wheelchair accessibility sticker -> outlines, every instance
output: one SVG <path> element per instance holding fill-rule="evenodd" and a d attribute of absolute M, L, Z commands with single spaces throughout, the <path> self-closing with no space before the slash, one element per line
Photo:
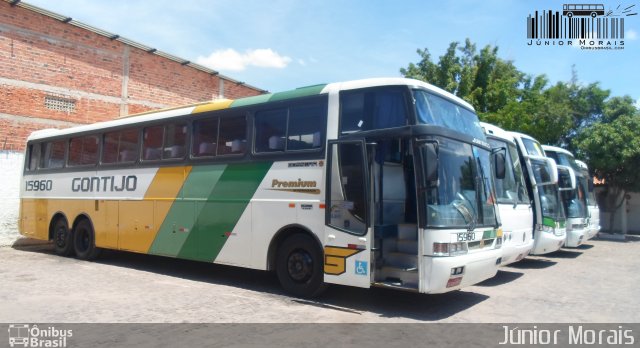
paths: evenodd
<path fill-rule="evenodd" d="M 368 265 L 366 261 L 361 261 L 355 260 L 355 274 L 358 275 L 365 275 L 365 277 L 368 273 Z"/>

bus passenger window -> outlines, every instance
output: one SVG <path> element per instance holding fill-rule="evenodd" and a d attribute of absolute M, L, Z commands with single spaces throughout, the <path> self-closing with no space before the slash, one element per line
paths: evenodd
<path fill-rule="evenodd" d="M 154 126 L 145 128 L 143 132 L 143 160 L 160 160 L 162 156 L 162 146 L 164 127 L 162 126 Z"/>
<path fill-rule="evenodd" d="M 103 140 L 103 146 L 102 163 L 105 164 L 126 163 L 130 163 L 135 161 L 137 157 L 138 143 L 138 129 L 129 129 L 127 130 L 105 133 Z"/>
<path fill-rule="evenodd" d="M 99 140 L 98 136 L 93 135 L 75 138 L 72 138 L 69 142 L 69 156 L 68 163 L 70 166 L 93 165 L 97 164 L 98 156 L 98 148 Z"/>
<path fill-rule="evenodd" d="M 37 168 L 39 162 L 40 154 L 41 144 L 33 144 L 29 145 L 29 162 L 28 170 L 31 171 L 35 171 Z"/>
<path fill-rule="evenodd" d="M 218 142 L 218 155 L 235 154 L 241 154 L 245 152 L 246 146 L 246 119 L 243 117 L 222 117 L 220 121 L 220 126 Z"/>
<path fill-rule="evenodd" d="M 65 141 L 57 141 L 53 142 L 49 142 L 43 145 L 42 149 L 44 152 L 41 157 L 41 161 L 40 168 L 61 168 L 64 166 L 65 146 Z"/>
<path fill-rule="evenodd" d="M 404 90 L 396 88 L 388 88 L 384 89 L 375 89 L 344 93 L 340 97 L 341 107 L 340 128 L 342 134 L 378 129 L 382 129 L 403 126 L 407 124 L 407 111 Z"/>
<path fill-rule="evenodd" d="M 187 127 L 187 123 L 180 123 L 178 124 L 169 124 L 165 126 L 164 139 L 164 144 L 163 159 L 179 159 L 184 158 L 186 151 Z"/>
<path fill-rule="evenodd" d="M 290 113 L 287 138 L 287 150 L 299 150 L 320 148 L 324 143 L 323 132 L 322 131 L 325 126 L 326 113 L 321 105 L 306 105 L 301 107 L 291 108 Z"/>
<path fill-rule="evenodd" d="M 192 146 L 192 156 L 197 157 L 215 156 L 216 152 L 218 132 L 218 117 L 215 118 L 199 120 L 193 122 L 193 136 L 194 138 Z"/>
<path fill-rule="evenodd" d="M 287 117 L 287 109 L 279 109 L 277 110 L 273 110 L 257 112 L 255 118 L 255 126 L 256 130 L 255 141 L 255 152 L 266 152 L 285 151 L 285 137 Z"/>

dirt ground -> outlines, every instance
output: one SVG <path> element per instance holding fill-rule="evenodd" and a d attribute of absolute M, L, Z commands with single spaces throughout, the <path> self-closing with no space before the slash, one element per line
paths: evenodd
<path fill-rule="evenodd" d="M 640 285 L 640 238 L 629 237 L 627 242 L 593 240 L 577 249 L 566 249 L 540 257 L 532 257 L 503 268 L 494 278 L 463 290 L 441 295 L 423 295 L 383 289 L 362 289 L 332 285 L 319 299 L 311 301 L 289 297 L 281 289 L 274 274 L 266 272 L 152 256 L 110 251 L 93 263 L 55 256 L 50 245 L 27 239 L 20 239 L 11 246 L 0 247 L 0 322 L 55 322 L 59 323 L 126 322 L 294 322 L 360 323 L 368 322 L 640 322 L 640 297 L 637 290 Z"/>

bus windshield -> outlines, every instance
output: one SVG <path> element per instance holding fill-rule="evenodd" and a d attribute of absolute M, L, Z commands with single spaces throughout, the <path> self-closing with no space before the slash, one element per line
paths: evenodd
<path fill-rule="evenodd" d="M 588 216 L 587 207 L 587 198 L 586 193 L 587 179 L 582 176 L 576 176 L 577 182 L 576 189 L 567 191 L 562 191 L 561 195 L 566 212 L 568 218 L 579 218 Z"/>
<path fill-rule="evenodd" d="M 553 151 L 545 151 L 546 155 L 554 159 L 558 165 L 561 165 L 570 167 L 578 174 L 582 173 L 582 168 L 578 165 L 574 157 L 564 153 Z"/>
<path fill-rule="evenodd" d="M 557 221 L 564 220 L 565 216 L 564 210 L 560 202 L 559 197 L 559 193 L 556 185 L 545 185 L 541 186 L 538 186 L 538 191 L 540 198 L 542 214 L 544 217 L 548 217 L 553 219 Z"/>
<path fill-rule="evenodd" d="M 426 124 L 435 125 L 451 129 L 471 136 L 477 139 L 484 139 L 484 133 L 480 125 L 477 115 L 471 111 L 447 99 L 433 94 L 421 89 L 414 89 L 413 94 L 418 124 Z"/>
<path fill-rule="evenodd" d="M 426 195 L 427 203 L 427 224 L 432 227 L 439 227 L 470 228 L 496 225 L 496 218 L 494 206 L 495 198 L 493 194 L 493 182 L 490 177 L 491 173 L 490 156 L 490 151 L 462 142 L 438 137 L 439 149 L 438 184 L 429 188 Z"/>
<path fill-rule="evenodd" d="M 533 156 L 538 156 L 543 157 L 545 156 L 541 146 L 540 143 L 534 140 L 522 137 L 522 143 L 523 143 L 526 149 L 528 155 Z"/>

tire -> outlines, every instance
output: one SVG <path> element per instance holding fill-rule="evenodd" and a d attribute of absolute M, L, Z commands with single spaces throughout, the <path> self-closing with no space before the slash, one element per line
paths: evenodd
<path fill-rule="evenodd" d="M 77 258 L 83 260 L 91 260 L 96 258 L 100 252 L 100 248 L 95 247 L 95 235 L 91 223 L 86 219 L 82 219 L 76 226 L 73 232 L 73 246 Z"/>
<path fill-rule="evenodd" d="M 66 219 L 62 218 L 58 218 L 54 223 L 53 228 L 53 238 L 55 253 L 60 256 L 70 256 L 74 253 L 73 233 L 69 230 L 68 225 Z"/>
<path fill-rule="evenodd" d="M 285 240 L 279 247 L 277 252 L 276 267 L 276 272 L 279 280 L 284 290 L 293 295 L 298 297 L 309 298 L 317 296 L 327 288 L 323 280 L 323 253 L 313 238 L 304 234 L 295 234 L 285 239 Z"/>

